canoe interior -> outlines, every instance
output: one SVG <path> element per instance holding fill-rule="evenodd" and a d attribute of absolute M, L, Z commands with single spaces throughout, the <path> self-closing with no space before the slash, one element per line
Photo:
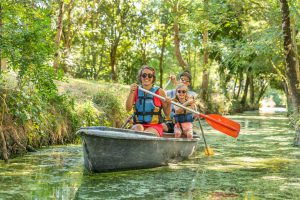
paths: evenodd
<path fill-rule="evenodd" d="M 81 127 L 79 131 L 76 132 L 79 134 L 80 134 L 83 132 L 87 133 L 89 131 L 96 131 L 94 130 L 103 131 L 107 131 L 110 133 L 115 132 L 120 134 L 123 135 L 123 134 L 130 135 L 134 134 L 134 137 L 138 135 L 144 136 L 148 136 L 157 137 L 155 134 L 148 132 L 144 132 L 127 129 L 115 128 L 111 127 L 99 126 L 93 126 L 89 127 Z M 175 134 L 173 133 L 164 133 L 163 136 L 163 138 L 174 138 L 175 136 Z M 193 138 L 199 138 L 199 134 L 197 134 L 194 130 L 193 134 Z M 185 138 L 183 134 L 182 138 Z"/>

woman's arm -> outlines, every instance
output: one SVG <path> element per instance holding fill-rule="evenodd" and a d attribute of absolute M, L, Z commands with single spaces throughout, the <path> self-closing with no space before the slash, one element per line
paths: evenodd
<path fill-rule="evenodd" d="M 163 111 L 164 111 L 165 116 L 169 116 L 171 111 L 171 98 L 167 97 L 164 90 L 163 89 L 159 89 L 159 95 L 165 98 L 165 101 L 162 100 Z"/>
<path fill-rule="evenodd" d="M 139 86 L 135 83 L 133 83 L 130 87 L 130 92 L 127 98 L 126 103 L 126 111 L 128 111 L 128 112 L 132 110 L 134 104 L 134 100 L 136 93 L 136 91 L 138 87 Z"/>

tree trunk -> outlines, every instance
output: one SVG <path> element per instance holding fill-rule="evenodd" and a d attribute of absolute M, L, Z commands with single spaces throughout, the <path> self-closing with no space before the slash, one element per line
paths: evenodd
<path fill-rule="evenodd" d="M 166 45 L 166 32 L 165 34 L 164 32 L 163 36 L 162 40 L 163 39 L 161 48 L 161 52 L 159 60 L 159 64 L 160 76 L 160 86 L 162 89 L 163 77 L 163 61 L 164 53 Z"/>
<path fill-rule="evenodd" d="M 257 99 L 256 100 L 255 105 L 259 105 L 259 103 L 262 97 L 266 91 L 266 90 L 268 87 L 268 82 L 266 81 L 261 81 L 260 86 L 260 87 Z"/>
<path fill-rule="evenodd" d="M 147 51 L 146 53 L 147 48 L 147 44 L 145 43 L 144 45 L 144 42 L 140 41 L 141 53 L 142 65 L 147 65 L 148 62 L 146 61 L 148 60 L 147 57 Z"/>
<path fill-rule="evenodd" d="M 238 88 L 239 86 L 238 91 L 236 96 L 236 100 L 238 100 L 239 99 L 242 88 L 243 77 L 243 73 L 241 70 L 239 73 L 239 84 Z"/>
<path fill-rule="evenodd" d="M 57 20 L 57 32 L 55 38 L 55 52 L 54 57 L 53 66 L 56 72 L 57 71 L 58 71 L 59 64 L 60 58 L 60 44 L 62 32 L 63 26 L 63 19 L 64 5 L 64 1 L 62 0 L 59 3 L 59 12 Z"/>
<path fill-rule="evenodd" d="M 236 98 L 236 94 L 235 89 L 237 84 L 238 76 L 239 75 L 235 75 L 235 79 L 233 89 L 232 96 L 234 100 Z"/>
<path fill-rule="evenodd" d="M 297 82 L 296 63 L 296 58 L 295 60 L 296 54 L 295 55 L 291 34 L 290 21 L 289 12 L 289 8 L 288 4 L 286 0 L 280 0 L 281 4 L 282 22 L 282 27 L 284 39 L 284 52 L 286 64 L 286 74 L 289 92 L 292 95 L 293 111 L 296 114 L 300 113 L 299 112 L 299 102 L 297 90 L 298 80 Z"/>
<path fill-rule="evenodd" d="M 83 66 L 79 65 L 79 70 L 78 68 L 79 74 L 78 73 L 79 77 L 82 77 L 80 78 L 84 77 L 84 75 L 87 65 L 87 61 L 86 56 L 87 58 L 86 47 L 87 49 L 86 44 L 86 42 L 84 38 L 82 41 L 82 56 L 81 60 L 82 59 L 81 63 L 83 63 Z"/>
<path fill-rule="evenodd" d="M 68 53 L 70 52 L 71 48 L 71 42 L 72 36 L 71 38 L 72 32 L 72 16 L 71 18 L 72 11 L 74 7 L 74 0 L 71 0 L 69 4 L 68 3 L 67 18 L 67 28 L 65 36 L 65 42 L 64 46 Z"/>
<path fill-rule="evenodd" d="M 0 125 L 0 139 L 1 143 L 2 157 L 5 162 L 9 161 L 8 160 L 8 153 L 6 140 L 4 135 L 4 131 L 2 129 L 2 125 Z"/>
<path fill-rule="evenodd" d="M 286 73 L 289 93 L 290 93 L 292 97 L 293 111 L 297 120 L 299 120 L 298 113 L 299 115 L 299 95 L 297 89 L 297 87 L 299 83 L 297 79 L 296 60 L 296 52 L 295 54 L 291 33 L 290 21 L 289 10 L 289 6 L 287 0 L 280 0 L 281 4 L 282 24 L 282 29 L 284 38 L 284 52 L 286 64 Z M 295 127 L 295 133 L 296 131 L 294 144 L 296 145 L 300 145 L 300 124 L 296 122 Z"/>
<path fill-rule="evenodd" d="M 254 84 L 253 75 L 252 74 L 248 75 L 250 76 L 250 84 L 249 82 L 250 90 L 250 103 L 253 107 L 254 105 L 255 95 Z"/>
<path fill-rule="evenodd" d="M 248 94 L 248 90 L 250 82 L 250 78 L 248 74 L 246 80 L 246 81 L 244 89 L 243 96 L 241 101 L 241 105 L 243 109 L 246 108 L 246 103 Z"/>
<path fill-rule="evenodd" d="M 201 89 L 202 89 L 201 95 L 201 99 L 204 101 L 202 102 L 206 102 L 208 93 L 209 79 L 209 62 L 208 64 L 209 58 L 208 39 L 208 29 L 206 25 L 208 22 L 208 18 L 209 17 L 205 16 L 205 26 L 203 32 L 203 50 L 204 48 L 203 57 L 203 66 L 204 64 L 202 75 L 202 85 Z M 204 0 L 204 12 L 208 13 L 208 0 Z"/>
<path fill-rule="evenodd" d="M 2 4 L 0 1 L 0 46 L 2 46 L 3 38 L 2 40 L 3 35 L 2 37 L 3 32 L 2 34 L 3 24 L 3 17 L 2 8 Z M 2 72 L 2 48 L 0 48 L 0 75 Z"/>
<path fill-rule="evenodd" d="M 65 23 L 66 23 L 65 27 L 63 27 L 62 34 L 63 34 L 62 37 L 64 49 L 61 57 L 65 59 L 69 58 L 71 51 L 72 30 L 72 16 L 71 16 L 73 8 L 74 8 L 74 0 L 71 0 L 66 6 L 65 11 L 67 14 L 66 18 L 67 18 Z M 64 62 L 60 64 L 62 65 L 61 66 L 65 73 L 66 73 L 71 70 L 69 68 L 68 64 Z"/>
<path fill-rule="evenodd" d="M 117 51 L 119 43 L 121 39 L 122 35 L 125 30 L 126 25 L 124 20 L 128 17 L 127 14 L 129 11 L 129 6 L 125 6 L 125 4 L 129 2 L 126 1 L 122 2 L 123 1 L 113 1 L 114 3 L 114 17 L 116 18 L 112 18 L 111 24 L 115 24 L 111 26 L 111 37 L 112 39 L 110 51 L 110 58 L 111 76 L 111 80 L 116 83 L 118 78 L 117 73 Z M 124 10 L 120 9 L 124 6 Z M 120 5 L 123 4 L 124 2 L 124 5 Z"/>
<path fill-rule="evenodd" d="M 202 85 L 201 89 L 202 89 L 201 95 L 201 99 L 205 102 L 207 99 L 208 92 L 209 80 L 209 76 L 208 61 L 208 57 L 209 55 L 208 50 L 204 50 L 203 60 L 204 64 L 204 68 L 202 74 Z M 204 41 L 203 42 L 204 44 Z"/>
<path fill-rule="evenodd" d="M 180 48 L 180 42 L 179 29 L 180 29 L 179 26 L 178 17 L 179 13 L 178 11 L 179 1 L 176 1 L 175 5 L 173 7 L 173 12 L 175 15 L 174 23 L 173 27 L 174 31 L 174 38 L 175 54 L 180 66 L 182 67 L 183 71 L 189 71 L 187 63 L 185 61 L 182 56 Z"/>
<path fill-rule="evenodd" d="M 287 82 L 286 81 L 282 81 L 282 85 L 286 96 L 286 99 L 287 103 L 286 108 L 288 112 L 288 114 L 292 113 L 292 98 L 288 90 Z"/>
<path fill-rule="evenodd" d="M 110 54 L 110 58 L 111 74 L 112 74 L 111 78 L 113 82 L 117 82 L 117 76 L 116 63 L 117 49 L 119 42 L 120 36 L 119 34 L 119 38 L 118 36 L 114 41 L 114 42 L 111 46 Z"/>
<path fill-rule="evenodd" d="M 297 35 L 295 25 L 296 27 L 295 17 L 292 17 L 292 24 L 291 28 L 292 38 L 293 45 L 295 54 L 296 70 L 298 83 L 300 83 L 300 72 L 299 57 L 297 54 L 298 50 L 297 46 L 296 35 Z"/>
<path fill-rule="evenodd" d="M 100 60 L 97 71 L 96 72 L 96 77 L 94 77 L 96 81 L 97 79 L 98 81 L 99 75 L 99 74 L 101 70 L 103 67 L 103 63 L 104 51 L 104 47 L 106 46 L 102 45 L 101 49 Z"/>

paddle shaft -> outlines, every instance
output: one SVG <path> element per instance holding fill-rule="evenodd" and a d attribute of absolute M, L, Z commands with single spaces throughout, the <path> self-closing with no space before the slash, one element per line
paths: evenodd
<path fill-rule="evenodd" d="M 203 130 L 202 125 L 199 118 L 198 119 L 198 120 L 201 132 L 202 136 L 204 141 L 205 147 L 208 153 L 208 146 L 204 135 L 204 131 Z"/>
<path fill-rule="evenodd" d="M 187 110 L 191 112 L 200 116 L 201 117 L 214 122 L 219 124 L 225 127 L 234 131 L 238 131 L 236 129 L 224 123 L 213 118 L 208 116 L 209 115 L 205 115 L 194 110 L 184 106 L 182 104 L 172 101 L 171 102 L 171 103 L 177 106 Z M 138 89 L 142 91 L 150 94 L 164 101 L 166 100 L 166 98 L 161 96 L 157 94 L 147 90 L 141 87 L 138 87 Z"/>
<path fill-rule="evenodd" d="M 133 114 L 131 115 L 127 118 L 125 123 L 124 124 L 121 128 L 124 129 L 131 119 L 131 117 L 132 119 L 134 115 Z"/>
<path fill-rule="evenodd" d="M 170 83 L 171 81 L 171 79 L 169 79 L 163 89 L 165 90 Z"/>

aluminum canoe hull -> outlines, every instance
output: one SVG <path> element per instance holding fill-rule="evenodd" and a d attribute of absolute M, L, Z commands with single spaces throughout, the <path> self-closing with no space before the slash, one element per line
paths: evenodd
<path fill-rule="evenodd" d="M 166 165 L 173 162 L 178 162 L 189 158 L 194 152 L 199 139 L 197 138 L 190 139 L 182 138 L 171 138 L 157 137 L 154 135 L 146 133 L 124 129 L 105 127 L 98 126 L 100 127 L 90 127 L 82 128 L 76 132 L 81 136 L 83 145 L 84 163 L 86 169 L 93 172 L 98 172 L 113 171 L 133 169 L 148 168 L 156 167 Z"/>

